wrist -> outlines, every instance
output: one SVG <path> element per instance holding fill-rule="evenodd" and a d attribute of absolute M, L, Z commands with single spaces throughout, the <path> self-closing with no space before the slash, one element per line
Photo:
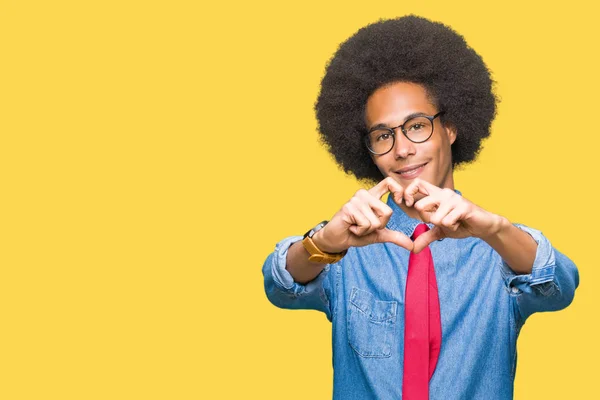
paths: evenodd
<path fill-rule="evenodd" d="M 488 232 L 480 237 L 483 240 L 490 244 L 495 241 L 499 239 L 502 234 L 510 229 L 512 225 L 508 219 L 499 215 L 493 214 L 493 221 L 491 227 Z"/>
<path fill-rule="evenodd" d="M 325 227 L 314 234 L 312 238 L 314 244 L 323 252 L 333 254 L 341 253 L 348 248 L 342 248 L 338 246 L 331 245 L 324 236 Z"/>

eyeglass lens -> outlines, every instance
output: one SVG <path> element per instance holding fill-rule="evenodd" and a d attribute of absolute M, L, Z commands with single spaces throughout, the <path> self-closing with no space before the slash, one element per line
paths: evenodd
<path fill-rule="evenodd" d="M 427 140 L 433 131 L 433 125 L 431 121 L 424 117 L 417 117 L 407 120 L 404 124 L 404 131 L 409 140 L 419 143 Z M 381 154 L 390 151 L 394 144 L 394 131 L 389 128 L 382 128 L 370 132 L 367 139 L 367 144 L 373 153 Z"/>

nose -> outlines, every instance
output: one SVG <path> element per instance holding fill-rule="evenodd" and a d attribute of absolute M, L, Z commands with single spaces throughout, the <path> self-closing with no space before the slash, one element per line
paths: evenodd
<path fill-rule="evenodd" d="M 411 142 L 398 128 L 395 138 L 396 138 L 394 146 L 392 150 L 396 158 L 402 158 L 402 159 L 406 158 L 410 155 L 415 155 L 416 151 L 415 143 Z"/>

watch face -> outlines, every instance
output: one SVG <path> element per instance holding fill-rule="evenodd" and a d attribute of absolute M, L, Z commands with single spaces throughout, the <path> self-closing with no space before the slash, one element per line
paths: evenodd
<path fill-rule="evenodd" d="M 304 238 L 308 237 L 312 238 L 313 235 L 324 227 L 328 222 L 326 219 L 325 221 L 323 221 L 318 224 L 313 228 L 306 233 L 305 232 Z"/>
<path fill-rule="evenodd" d="M 329 221 L 323 221 L 313 228 L 314 233 L 315 233 L 323 228 L 328 222 Z"/>

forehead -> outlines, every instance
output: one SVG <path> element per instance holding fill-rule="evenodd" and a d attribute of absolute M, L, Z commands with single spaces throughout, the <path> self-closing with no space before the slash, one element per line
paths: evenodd
<path fill-rule="evenodd" d="M 376 124 L 395 125 L 400 124 L 405 120 L 408 115 L 415 113 L 424 113 L 432 115 L 436 113 L 436 108 L 431 102 L 426 91 L 425 87 L 419 84 L 406 82 L 397 82 L 378 88 L 367 100 L 365 112 L 365 121 L 368 128 Z"/>

